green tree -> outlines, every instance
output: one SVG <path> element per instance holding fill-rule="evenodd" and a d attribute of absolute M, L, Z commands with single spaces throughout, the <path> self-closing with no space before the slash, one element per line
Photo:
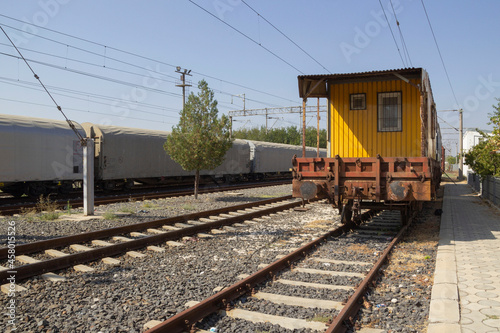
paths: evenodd
<path fill-rule="evenodd" d="M 500 175 L 500 154 L 494 154 L 489 147 L 489 140 L 485 139 L 468 151 L 465 155 L 465 163 L 471 167 L 476 173 L 483 177 L 490 175 Z"/>
<path fill-rule="evenodd" d="M 490 118 L 490 122 L 487 124 L 493 124 L 494 128 L 491 136 L 488 141 L 489 141 L 488 145 L 489 147 L 492 151 L 496 151 L 500 150 L 500 100 L 498 97 L 497 99 L 498 103 L 497 106 L 493 105 L 494 111 L 493 113 L 489 114 Z"/>
<path fill-rule="evenodd" d="M 229 118 L 224 115 L 220 118 L 218 118 L 217 102 L 214 98 L 214 93 L 208 86 L 207 82 L 203 80 L 198 83 L 199 92 L 196 96 L 193 92 L 189 95 L 188 100 L 180 114 L 180 120 L 178 125 L 173 127 L 171 135 L 169 135 L 164 145 L 165 150 L 175 162 L 179 163 L 184 170 L 189 171 L 195 171 L 195 199 L 198 199 L 198 191 L 200 170 L 212 170 L 218 166 L 223 162 L 225 154 L 232 145 L 232 141 L 230 138 L 230 123 Z"/>
<path fill-rule="evenodd" d="M 494 111 L 489 114 L 490 118 L 490 122 L 487 124 L 493 124 L 494 128 L 491 136 L 481 132 L 483 138 L 481 142 L 470 150 L 465 155 L 465 163 L 470 166 L 473 170 L 481 176 L 493 175 L 500 176 L 500 153 L 496 153 L 500 148 L 500 100 L 497 97 L 498 105 L 493 105 Z"/>
<path fill-rule="evenodd" d="M 457 157 L 455 156 L 446 156 L 446 162 L 447 162 L 451 165 L 456 164 L 457 162 Z"/>

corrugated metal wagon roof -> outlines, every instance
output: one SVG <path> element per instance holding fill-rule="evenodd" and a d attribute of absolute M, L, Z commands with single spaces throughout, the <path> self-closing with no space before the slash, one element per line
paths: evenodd
<path fill-rule="evenodd" d="M 328 97 L 327 88 L 328 84 L 358 82 L 379 81 L 401 79 L 401 77 L 408 79 L 421 78 L 424 70 L 421 68 L 404 68 L 400 69 L 396 69 L 372 71 L 365 72 L 351 73 L 324 74 L 306 75 L 298 76 L 299 91 L 299 95 L 301 98 Z"/>

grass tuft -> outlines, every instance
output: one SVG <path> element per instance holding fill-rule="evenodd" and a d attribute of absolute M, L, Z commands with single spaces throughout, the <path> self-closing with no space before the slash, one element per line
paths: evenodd
<path fill-rule="evenodd" d="M 103 218 L 106 220 L 113 220 L 118 218 L 119 217 L 115 214 L 111 212 L 106 212 L 103 214 Z"/>

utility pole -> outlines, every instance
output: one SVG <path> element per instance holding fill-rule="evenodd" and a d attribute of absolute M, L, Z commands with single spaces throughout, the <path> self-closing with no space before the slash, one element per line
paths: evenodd
<path fill-rule="evenodd" d="M 459 135 L 457 151 L 457 155 L 459 167 L 457 180 L 462 180 L 463 178 L 463 109 L 455 109 L 451 110 L 439 110 L 439 112 L 459 112 L 459 127 L 458 129 Z M 457 130 L 457 128 L 452 125 L 451 125 L 442 119 L 443 121 L 449 125 L 455 130 Z"/>
<path fill-rule="evenodd" d="M 320 99 L 318 96 L 317 101 L 317 156 L 319 159 L 320 155 Z"/>
<path fill-rule="evenodd" d="M 266 115 L 265 113 L 266 123 L 266 136 L 268 133 L 268 113 L 267 108 L 265 109 Z"/>
<path fill-rule="evenodd" d="M 84 216 L 90 216 L 94 215 L 94 148 L 94 139 L 90 138 L 87 138 L 82 141 L 83 149 L 83 185 L 84 207 Z"/>
<path fill-rule="evenodd" d="M 459 158 L 460 156 L 459 165 L 459 170 L 458 179 L 461 180 L 463 179 L 463 111 L 461 108 L 459 111 L 459 123 L 460 121 L 459 128 L 459 135 L 460 139 L 459 142 Z"/>
<path fill-rule="evenodd" d="M 302 113 L 302 157 L 306 157 L 306 106 L 307 98 L 303 98 Z"/>
<path fill-rule="evenodd" d="M 182 83 L 178 84 L 175 85 L 178 87 L 182 87 L 183 95 L 183 110 L 185 106 L 185 93 L 186 89 L 184 88 L 192 86 L 190 83 L 186 84 L 185 77 L 187 75 L 191 76 L 190 72 L 192 71 L 190 70 L 185 69 L 181 71 L 181 67 L 179 66 L 176 67 L 176 72 L 181 74 L 181 78 L 180 79 Z"/>

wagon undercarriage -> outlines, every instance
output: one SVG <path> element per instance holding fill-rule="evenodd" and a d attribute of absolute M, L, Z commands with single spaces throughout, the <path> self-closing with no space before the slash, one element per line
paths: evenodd
<path fill-rule="evenodd" d="M 375 157 L 355 158 L 341 158 L 337 156 L 333 158 L 299 158 L 295 156 L 292 160 L 293 170 L 293 196 L 307 200 L 315 198 L 326 198 L 333 206 L 338 208 L 344 222 L 361 218 L 361 209 L 388 210 L 401 210 L 404 215 L 420 202 L 434 200 L 440 181 L 440 164 L 433 159 L 425 157 L 398 157 L 384 158 L 379 156 Z"/>

